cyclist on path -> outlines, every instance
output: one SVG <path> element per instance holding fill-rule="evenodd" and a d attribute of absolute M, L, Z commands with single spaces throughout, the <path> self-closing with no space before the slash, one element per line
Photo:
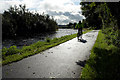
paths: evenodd
<path fill-rule="evenodd" d="M 83 32 L 82 33 L 83 24 L 81 22 L 80 20 L 78 24 L 76 24 L 75 28 L 79 29 L 78 30 L 77 37 L 79 41 L 79 36 L 80 38 L 80 35 L 82 40 L 82 36 Z"/>

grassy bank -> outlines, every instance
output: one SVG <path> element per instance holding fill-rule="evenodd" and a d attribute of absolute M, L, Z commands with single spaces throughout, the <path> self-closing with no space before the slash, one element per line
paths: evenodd
<path fill-rule="evenodd" d="M 120 61 L 119 63 L 120 59 L 120 50 L 116 47 L 111 44 L 108 45 L 106 42 L 105 35 L 101 32 L 103 31 L 99 31 L 99 32 L 96 42 L 93 47 L 91 51 L 90 59 L 87 62 L 84 68 L 83 69 L 81 76 L 81 80 L 100 80 L 98 79 L 105 80 L 119 80 L 120 78 Z"/>
<path fill-rule="evenodd" d="M 22 49 L 18 49 L 16 46 L 12 46 L 9 48 L 3 48 L 2 51 L 2 61 L 3 59 L 2 63 L 3 65 L 13 62 L 17 61 L 30 56 L 37 54 L 47 49 L 55 46 L 67 41 L 76 37 L 76 34 L 71 34 L 73 35 L 67 35 L 60 38 L 49 39 L 45 39 L 47 40 L 43 42 L 44 41 L 39 41 L 29 46 L 23 46 L 23 48 Z M 86 30 L 82 33 L 87 33 L 88 32 L 92 30 Z"/>

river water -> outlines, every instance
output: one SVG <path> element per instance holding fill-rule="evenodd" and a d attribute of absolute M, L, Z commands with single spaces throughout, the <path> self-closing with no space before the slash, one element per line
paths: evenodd
<path fill-rule="evenodd" d="M 9 47 L 14 45 L 18 47 L 18 48 L 22 48 L 22 46 L 27 46 L 36 42 L 40 40 L 41 41 L 45 41 L 46 38 L 52 38 L 50 39 L 54 38 L 58 38 L 66 35 L 69 35 L 77 33 L 77 30 L 71 29 L 58 29 L 58 31 L 56 31 L 56 33 L 47 34 L 47 33 L 37 35 L 32 37 L 26 38 L 18 38 L 14 40 L 9 39 L 2 41 L 2 47 L 6 47 L 9 48 Z"/>

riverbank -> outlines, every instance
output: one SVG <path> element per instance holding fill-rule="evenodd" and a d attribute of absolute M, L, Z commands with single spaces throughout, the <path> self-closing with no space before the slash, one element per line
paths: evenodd
<path fill-rule="evenodd" d="M 110 80 L 108 79 L 116 80 L 120 79 L 120 68 L 119 70 L 120 64 L 119 62 L 120 58 L 120 54 L 119 54 L 120 52 L 118 48 L 111 44 L 109 46 L 106 42 L 105 35 L 101 32 L 103 31 L 99 31 L 99 32 L 96 42 L 93 47 L 91 51 L 90 59 L 87 61 L 85 67 L 83 69 L 81 76 L 81 80 L 90 80 L 101 79 Z"/>
<path fill-rule="evenodd" d="M 41 52 L 40 53 L 27 58 L 21 60 L 17 62 L 12 63 L 7 65 L 4 65 L 2 68 L 3 71 L 2 76 L 3 80 L 5 78 L 38 78 L 53 78 L 51 79 L 66 78 L 70 79 L 74 78 L 75 80 L 78 79 L 79 79 L 82 68 L 85 65 L 81 65 L 80 62 L 88 59 L 90 54 L 90 50 L 91 50 L 97 38 L 98 32 L 100 30 L 93 30 L 87 33 L 82 35 L 83 40 L 78 42 L 77 37 L 76 37 L 68 41 L 56 46 Z"/>
<path fill-rule="evenodd" d="M 2 40 L 2 47 L 4 47 L 8 48 L 14 45 L 18 47 L 16 48 L 22 48 L 24 46 L 28 46 L 35 43 L 39 41 L 45 41 L 47 37 L 48 38 L 52 39 L 55 38 L 59 38 L 63 36 L 74 34 L 78 33 L 77 32 L 77 29 L 59 29 L 54 33 L 47 33 L 49 32 L 34 35 L 30 37 L 31 36 L 25 37 L 19 37 L 14 39 L 10 39 Z"/>
<path fill-rule="evenodd" d="M 49 38 L 45 40 L 47 41 L 42 42 L 44 41 L 38 41 L 38 42 L 33 44 L 29 46 L 23 46 L 23 48 L 22 49 L 18 49 L 16 46 L 12 46 L 9 48 L 3 48 L 2 51 L 2 59 L 3 59 L 2 63 L 3 65 L 13 62 L 18 61 L 24 58 L 37 54 L 47 49 L 55 46 L 67 41 L 76 37 L 76 34 L 74 34 L 70 35 L 64 36 L 60 38 L 49 39 Z M 82 33 L 86 33 L 90 31 L 92 30 L 86 30 Z"/>

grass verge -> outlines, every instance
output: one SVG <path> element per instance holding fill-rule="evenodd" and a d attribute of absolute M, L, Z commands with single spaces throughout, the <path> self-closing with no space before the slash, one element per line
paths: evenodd
<path fill-rule="evenodd" d="M 101 32 L 103 31 L 99 31 L 99 33 L 96 41 L 91 51 L 91 54 L 89 59 L 86 63 L 85 67 L 84 67 L 82 72 L 81 75 L 81 80 L 119 80 L 120 78 L 120 61 L 119 63 L 120 59 L 120 49 L 111 44 L 108 45 L 106 42 L 105 35 Z"/>
<path fill-rule="evenodd" d="M 2 50 L 2 65 L 9 64 L 7 63 L 15 62 L 27 57 L 37 54 L 49 48 L 56 46 L 60 44 L 76 37 L 76 34 L 71 34 L 73 35 L 67 35 L 60 38 L 49 39 L 49 38 L 45 40 L 47 41 L 42 42 L 44 41 L 39 41 L 35 43 L 30 45 L 31 46 L 23 46 L 23 48 L 22 49 L 18 49 L 16 46 L 12 46 L 9 48 L 5 48 L 5 46 Z M 88 32 L 92 30 L 86 30 L 82 33 L 87 33 Z"/>

